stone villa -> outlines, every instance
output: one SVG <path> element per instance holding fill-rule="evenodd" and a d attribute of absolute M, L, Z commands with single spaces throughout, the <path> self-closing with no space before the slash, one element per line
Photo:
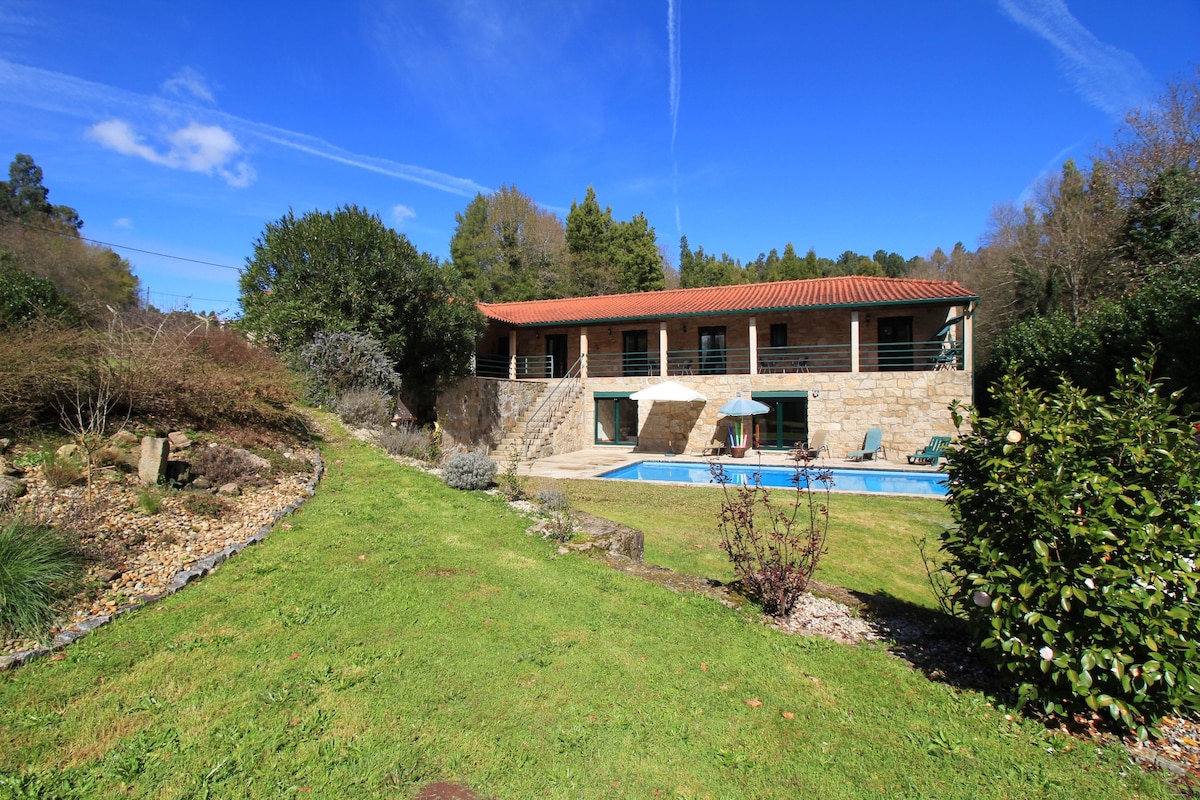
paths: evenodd
<path fill-rule="evenodd" d="M 515 447 L 533 458 L 597 445 L 634 448 L 649 453 L 699 453 L 713 441 L 724 442 L 729 422 L 717 409 L 739 393 L 768 405 L 771 412 L 754 418 L 753 436 L 761 449 L 788 449 L 808 440 L 810 431 L 826 429 L 830 454 L 837 459 L 860 446 L 867 428 L 882 427 L 888 454 L 911 452 L 925 445 L 931 436 L 955 433 L 947 409 L 952 400 L 972 403 L 972 317 L 979 298 L 955 282 L 854 276 L 616 295 L 479 305 L 489 324 L 477 347 L 474 374 L 441 394 L 438 406 L 446 436 L 453 443 L 504 450 Z M 706 401 L 646 403 L 629 395 L 669 379 L 704 394 Z"/>

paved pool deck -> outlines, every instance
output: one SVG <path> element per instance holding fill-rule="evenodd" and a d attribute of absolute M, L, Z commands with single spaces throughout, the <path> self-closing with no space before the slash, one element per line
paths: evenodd
<path fill-rule="evenodd" d="M 627 446 L 596 446 L 577 451 L 543 458 L 522 465 L 520 473 L 535 477 L 562 479 L 589 479 L 614 469 L 641 461 L 670 459 L 685 462 L 704 463 L 711 459 L 695 455 L 668 455 L 662 452 L 643 451 Z M 831 468 L 900 470 L 918 472 L 935 472 L 935 468 L 925 465 L 909 465 L 905 454 L 888 453 L 889 459 L 869 460 L 861 462 L 848 461 L 841 457 L 820 458 L 813 463 L 817 466 Z M 750 450 L 743 459 L 724 455 L 712 459 L 720 463 L 748 465 L 761 464 L 765 466 L 795 466 L 786 451 Z"/>

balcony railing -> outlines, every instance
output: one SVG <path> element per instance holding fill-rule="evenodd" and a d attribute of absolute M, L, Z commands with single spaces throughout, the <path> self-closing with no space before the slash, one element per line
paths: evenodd
<path fill-rule="evenodd" d="M 549 355 L 537 356 L 516 356 L 516 379 L 548 379 L 554 375 L 554 357 Z M 505 356 L 491 355 L 476 355 L 474 374 L 479 377 L 507 379 L 510 377 L 510 358 Z"/>
<path fill-rule="evenodd" d="M 935 342 L 874 343 L 859 348 L 859 368 L 861 372 L 959 370 L 963 365 L 961 343 Z M 757 374 L 824 372 L 850 372 L 852 368 L 850 344 L 833 345 L 762 347 L 757 352 Z M 750 351 L 748 347 L 700 350 L 672 350 L 667 353 L 667 375 L 671 377 L 701 375 L 750 374 Z M 586 369 L 589 377 L 656 377 L 661 374 L 659 352 L 599 352 L 587 354 Z M 517 379 L 543 379 L 552 377 L 554 364 L 552 356 L 517 356 Z M 510 360 L 502 356 L 477 356 L 475 375 L 482 377 L 509 378 Z"/>

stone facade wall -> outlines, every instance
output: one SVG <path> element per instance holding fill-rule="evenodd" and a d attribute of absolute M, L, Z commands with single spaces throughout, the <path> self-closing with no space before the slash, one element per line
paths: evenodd
<path fill-rule="evenodd" d="M 704 403 L 639 403 L 639 451 L 652 452 L 699 453 L 728 421 L 717 410 L 740 391 L 745 398 L 756 392 L 808 391 L 808 430 L 828 429 L 827 443 L 831 458 L 842 458 L 848 452 L 860 448 L 867 428 L 880 427 L 884 432 L 883 443 L 892 461 L 926 446 L 931 436 L 956 434 L 947 408 L 952 400 L 971 403 L 971 374 L 961 371 L 894 372 L 695 376 L 676 378 L 678 382 L 703 393 L 709 399 Z M 636 391 L 654 383 L 659 379 L 588 379 L 583 395 L 585 429 L 572 435 L 583 446 L 590 446 L 593 440 L 594 392 Z"/>
<path fill-rule="evenodd" d="M 512 429 L 546 388 L 546 381 L 514 381 L 484 378 L 467 377 L 461 379 L 439 393 L 436 407 L 441 427 L 444 447 L 471 450 L 494 447 Z"/>

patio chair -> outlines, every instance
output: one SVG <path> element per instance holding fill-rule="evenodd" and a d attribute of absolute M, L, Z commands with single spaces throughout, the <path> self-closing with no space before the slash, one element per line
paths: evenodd
<path fill-rule="evenodd" d="M 794 460 L 814 459 L 828 454 L 828 449 L 826 442 L 828 434 L 827 430 L 821 429 L 813 432 L 809 441 L 803 445 L 788 452 L 788 457 Z"/>
<path fill-rule="evenodd" d="M 690 455 L 706 457 L 720 456 L 729 450 L 729 446 L 723 434 L 726 428 L 718 428 L 709 443 L 700 448 L 699 452 L 694 452 Z"/>
<path fill-rule="evenodd" d="M 886 459 L 886 451 L 882 444 L 883 432 L 881 428 L 871 428 L 866 432 L 862 449 L 850 452 L 845 459 L 851 461 L 875 460 L 878 454 Z"/>
<path fill-rule="evenodd" d="M 907 456 L 908 464 L 928 464 L 936 467 L 943 455 L 943 451 L 950 442 L 952 437 L 946 436 L 933 436 L 926 447 Z"/>

